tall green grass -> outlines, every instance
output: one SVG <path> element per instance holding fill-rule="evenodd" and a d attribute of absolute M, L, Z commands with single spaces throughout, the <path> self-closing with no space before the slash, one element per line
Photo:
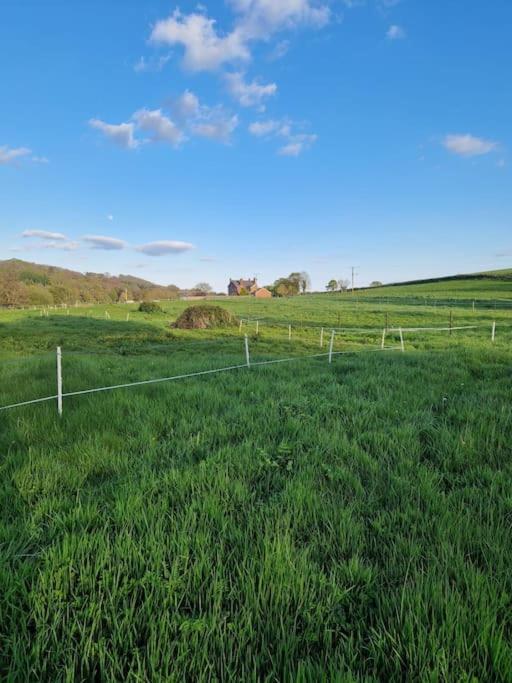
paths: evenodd
<path fill-rule="evenodd" d="M 65 400 L 62 420 L 51 403 L 0 413 L 0 678 L 11 681 L 355 681 L 363 680 L 510 681 L 512 674 L 512 586 L 511 335 L 504 312 L 495 345 L 490 343 L 489 313 L 469 311 L 457 322 L 479 320 L 486 328 L 458 335 L 406 335 L 407 353 L 365 353 L 380 344 L 379 334 L 340 335 L 336 349 L 360 351 L 352 355 L 307 360 Z M 26 312 L 5 314 L 0 321 L 0 401 L 55 393 L 55 343 L 63 345 L 65 391 L 244 362 L 239 331 L 174 333 L 167 327 L 182 305 L 179 301 L 157 317 L 132 316 L 128 323 L 114 306 L 107 321 L 102 308 L 94 309 L 95 318 L 60 313 L 39 320 Z M 319 351 L 319 325 L 336 325 L 340 307 L 344 323 L 368 328 L 383 318 L 381 308 L 320 298 L 321 304 L 306 297 L 290 302 L 226 302 L 225 306 L 268 320 L 250 340 L 255 358 L 281 357 Z M 395 324 L 437 323 L 435 312 L 398 305 L 387 309 Z M 294 332 L 290 343 L 284 321 L 292 319 Z"/>

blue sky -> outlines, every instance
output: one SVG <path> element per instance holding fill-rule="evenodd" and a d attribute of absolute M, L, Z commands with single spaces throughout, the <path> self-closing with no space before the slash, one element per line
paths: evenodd
<path fill-rule="evenodd" d="M 318 290 L 331 278 L 349 278 L 351 265 L 357 266 L 357 282 L 390 281 L 512 266 L 511 120 L 512 4 L 509 0 L 230 0 L 176 3 L 158 0 L 45 0 L 3 0 L 0 11 L 0 79 L 4 98 L 0 113 L 0 258 L 20 258 L 84 271 L 129 273 L 162 283 L 189 286 L 205 280 L 222 290 L 230 277 L 257 275 L 263 285 L 294 270 L 307 270 Z"/>

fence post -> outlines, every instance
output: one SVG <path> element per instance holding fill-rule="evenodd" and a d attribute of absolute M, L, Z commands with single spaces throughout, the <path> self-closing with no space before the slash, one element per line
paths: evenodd
<path fill-rule="evenodd" d="M 242 329 L 243 319 L 240 319 L 239 328 L 239 333 L 243 332 L 242 331 Z"/>
<path fill-rule="evenodd" d="M 320 333 L 320 347 L 323 348 L 323 343 L 324 329 L 322 326 Z"/>
<path fill-rule="evenodd" d="M 62 354 L 60 345 L 57 349 L 57 394 L 58 412 L 59 416 L 62 416 L 63 409 L 62 408 Z"/>
<path fill-rule="evenodd" d="M 493 343 L 495 341 L 496 323 L 494 320 L 492 326 L 492 330 L 491 339 Z"/>
<path fill-rule="evenodd" d="M 334 342 L 335 330 L 332 330 L 330 341 L 329 350 L 329 363 L 332 363 L 332 359 L 333 347 Z"/>
<path fill-rule="evenodd" d="M 245 335 L 245 347 L 246 361 L 247 367 L 251 368 L 250 367 L 250 357 L 249 348 L 248 335 Z"/>
<path fill-rule="evenodd" d="M 289 324 L 288 329 L 288 339 L 291 340 L 292 328 L 291 324 Z"/>
<path fill-rule="evenodd" d="M 256 335 L 260 334 L 259 333 L 259 321 L 256 321 Z"/>
<path fill-rule="evenodd" d="M 399 331 L 401 347 L 401 351 L 404 352 L 405 350 L 404 346 L 404 342 L 402 329 L 400 326 Z"/>
<path fill-rule="evenodd" d="M 452 332 L 452 310 L 450 309 L 449 327 L 449 333 L 451 336 Z"/>
<path fill-rule="evenodd" d="M 385 349 L 384 348 L 386 335 L 386 328 L 384 328 L 383 331 L 381 345 L 381 350 Z"/>

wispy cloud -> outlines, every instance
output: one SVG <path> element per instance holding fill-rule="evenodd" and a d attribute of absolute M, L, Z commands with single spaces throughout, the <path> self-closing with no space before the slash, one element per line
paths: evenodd
<path fill-rule="evenodd" d="M 194 245 L 187 242 L 168 240 L 156 241 L 136 247 L 137 251 L 150 256 L 160 256 L 168 254 L 178 254 L 194 249 Z"/>
<path fill-rule="evenodd" d="M 404 39 L 406 37 L 406 33 L 405 29 L 400 26 L 395 24 L 390 26 L 386 34 L 387 38 L 392 41 Z"/>
<path fill-rule="evenodd" d="M 204 120 L 192 125 L 191 129 L 194 135 L 225 143 L 229 143 L 233 132 L 238 126 L 239 120 L 237 115 L 227 116 L 220 112 Z"/>
<path fill-rule="evenodd" d="M 109 124 L 99 119 L 94 118 L 89 120 L 89 125 L 102 133 L 115 144 L 126 149 L 135 149 L 139 144 L 134 135 L 135 129 L 134 123 Z"/>
<path fill-rule="evenodd" d="M 245 79 L 245 74 L 241 72 L 233 72 L 225 75 L 225 79 L 229 92 L 234 99 L 238 101 L 241 106 L 246 107 L 254 107 L 252 106 L 262 107 L 264 101 L 268 98 L 274 96 L 277 92 L 277 85 L 273 83 L 264 84 L 254 80 L 248 83 Z"/>
<path fill-rule="evenodd" d="M 69 238 L 65 235 L 63 233 L 46 231 L 42 230 L 25 230 L 22 234 L 22 238 L 38 238 L 51 240 L 56 241 L 67 241 Z"/>
<path fill-rule="evenodd" d="M 280 121 L 271 119 L 254 122 L 249 125 L 249 132 L 256 137 L 267 138 L 281 138 L 287 142 L 277 149 L 280 156 L 296 157 L 311 147 L 317 141 L 318 137 L 316 134 L 301 133 L 296 131 L 296 125 L 292 122 L 286 119 Z"/>
<path fill-rule="evenodd" d="M 165 115 L 161 109 L 154 110 L 142 109 L 134 113 L 133 118 L 139 130 L 150 135 L 150 139 L 154 142 L 163 142 L 168 143 L 174 146 L 178 146 L 184 141 L 185 137 L 183 133 L 170 118 Z"/>
<path fill-rule="evenodd" d="M 60 241 L 52 241 L 44 242 L 36 246 L 37 248 L 48 249 L 52 249 L 68 251 L 74 251 L 80 248 L 80 243 L 76 241 L 69 240 L 64 242 L 59 240 Z"/>
<path fill-rule="evenodd" d="M 470 134 L 449 134 L 444 137 L 443 142 L 444 147 L 449 151 L 460 156 L 469 157 L 485 155 L 493 151 L 497 150 L 499 146 L 497 142 L 474 136 Z"/>
<path fill-rule="evenodd" d="M 281 156 L 297 157 L 303 152 L 311 147 L 317 141 L 317 135 L 311 134 L 312 135 L 301 134 L 295 135 L 290 138 L 290 142 L 279 148 L 278 153 Z"/>
<path fill-rule="evenodd" d="M 285 39 L 278 42 L 267 57 L 271 61 L 275 61 L 281 59 L 289 52 L 290 48 L 290 44 L 291 44 L 289 40 Z"/>
<path fill-rule="evenodd" d="M 148 59 L 143 56 L 141 56 L 134 66 L 134 70 L 136 73 L 151 72 L 160 72 L 164 68 L 166 64 L 171 58 L 171 54 L 167 54 L 157 57 L 159 58 L 152 58 Z"/>
<path fill-rule="evenodd" d="M 0 165 L 6 165 L 14 163 L 23 158 L 28 156 L 32 153 L 31 149 L 24 147 L 20 147 L 14 148 L 7 146 L 0 146 Z"/>
<path fill-rule="evenodd" d="M 119 239 L 106 236 L 92 235 L 86 235 L 81 239 L 85 242 L 93 249 L 106 250 L 123 250 L 126 246 L 126 242 Z"/>
<path fill-rule="evenodd" d="M 280 0 L 274 3 L 267 0 L 229 0 L 229 4 L 236 14 L 232 30 L 221 34 L 217 29 L 215 20 L 203 13 L 195 12 L 187 15 L 175 10 L 168 18 L 158 21 L 153 28 L 150 38 L 151 42 L 170 46 L 179 45 L 183 48 L 183 64 L 186 69 L 193 71 L 216 71 L 224 65 L 249 61 L 251 57 L 251 43 L 255 41 L 266 41 L 277 32 L 293 29 L 299 26 L 323 27 L 329 22 L 331 15 L 329 7 L 314 0 Z"/>

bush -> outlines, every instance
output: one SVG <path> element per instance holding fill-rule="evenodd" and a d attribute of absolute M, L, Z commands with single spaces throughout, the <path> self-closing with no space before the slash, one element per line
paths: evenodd
<path fill-rule="evenodd" d="M 226 310 L 219 306 L 205 304 L 188 307 L 178 318 L 172 327 L 180 329 L 204 329 L 218 327 L 225 327 L 237 323 L 237 319 Z"/>
<path fill-rule="evenodd" d="M 144 301 L 140 303 L 139 308 L 138 307 L 139 312 L 147 313 L 151 314 L 152 313 L 162 313 L 163 309 L 155 302 L 148 301 Z"/>

